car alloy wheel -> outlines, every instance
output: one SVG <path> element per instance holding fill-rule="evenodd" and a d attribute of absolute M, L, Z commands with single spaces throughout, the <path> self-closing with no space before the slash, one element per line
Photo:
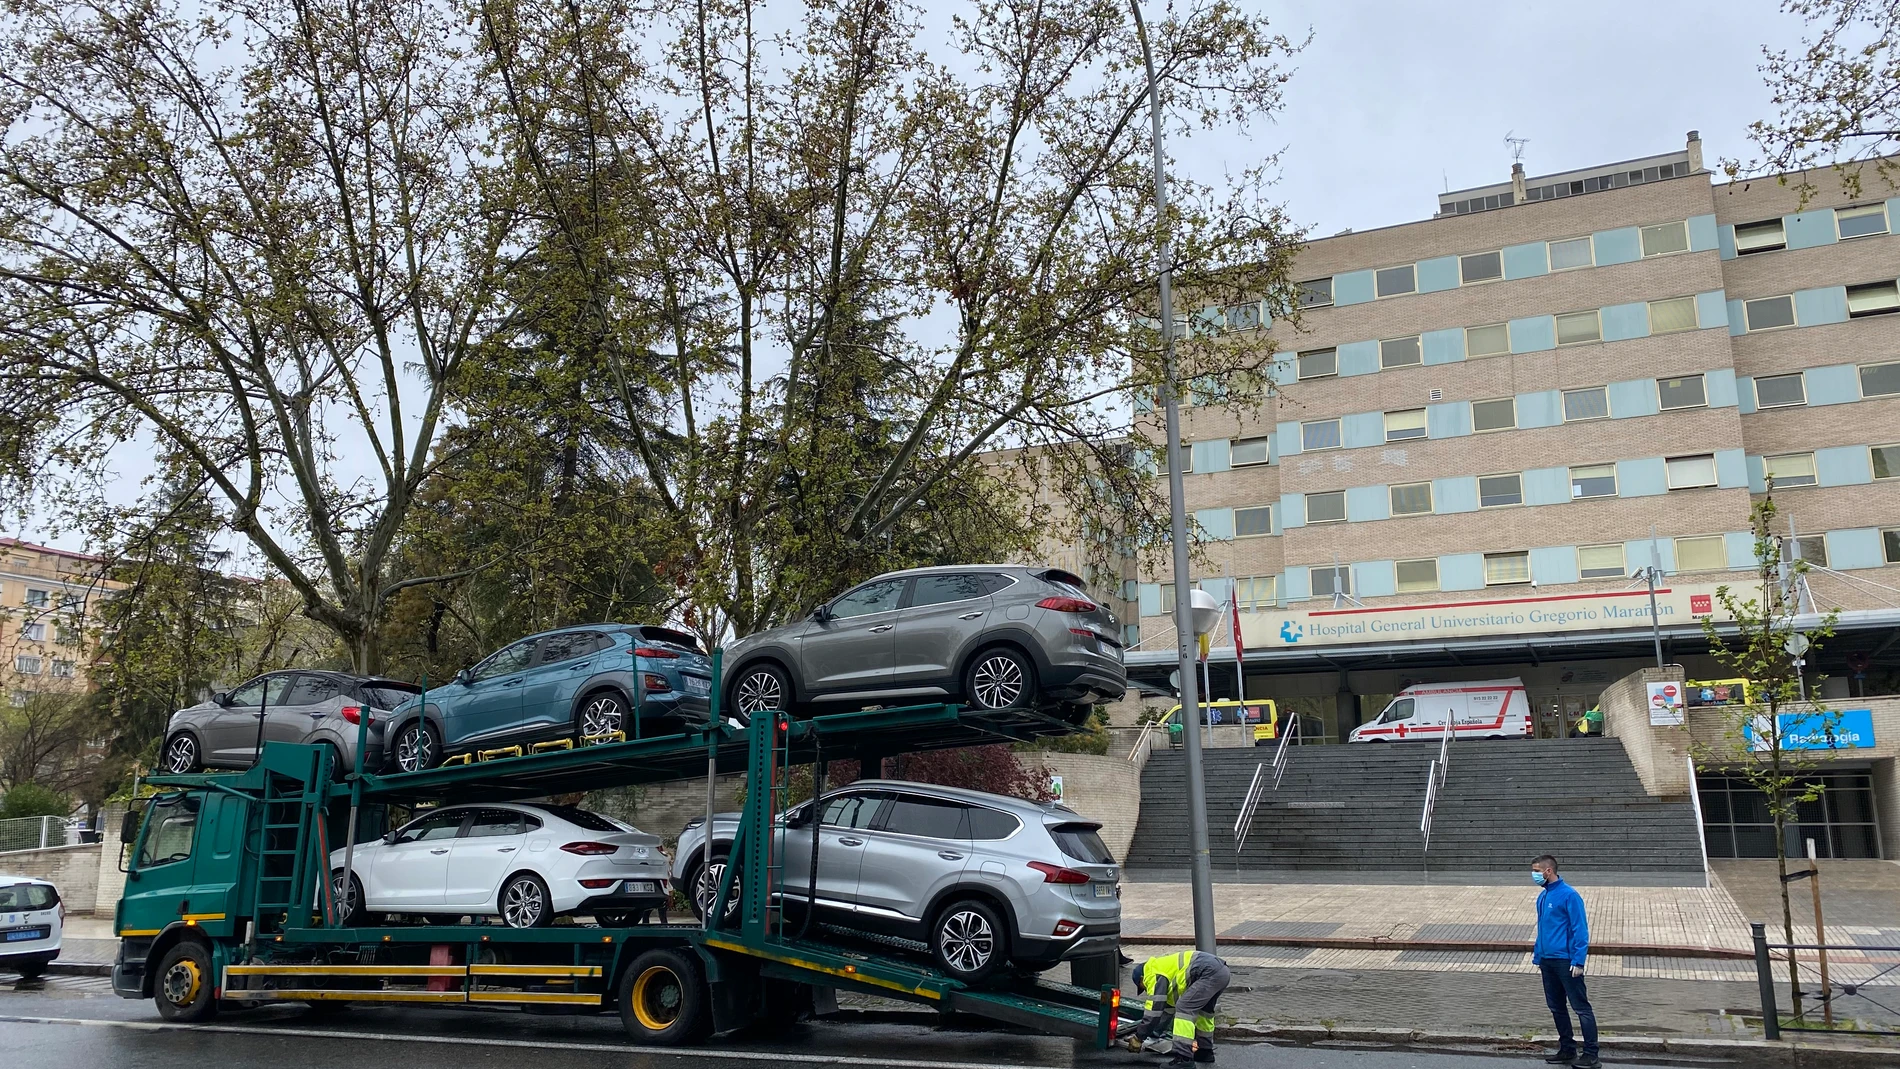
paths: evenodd
<path fill-rule="evenodd" d="M 175 775 L 194 771 L 197 766 L 197 752 L 195 739 L 186 733 L 177 736 L 168 744 L 164 759 L 164 770 Z"/>
<path fill-rule="evenodd" d="M 523 875 L 509 882 L 502 892 L 501 910 L 504 923 L 510 928 L 533 928 L 543 926 L 549 907 L 547 893 L 538 879 L 531 876 Z"/>
<path fill-rule="evenodd" d="M 421 771 L 434 765 L 436 743 L 432 732 L 424 721 L 416 721 L 405 727 L 397 739 L 395 753 L 397 767 L 404 772 Z"/>
<path fill-rule="evenodd" d="M 1022 662 L 1015 656 L 1000 651 L 985 656 L 972 671 L 971 679 L 974 702 L 981 707 L 991 709 L 1005 709 L 1017 705 L 1025 693 L 1027 682 Z"/>
<path fill-rule="evenodd" d="M 608 693 L 600 693 L 588 699 L 582 710 L 581 719 L 581 732 L 584 737 L 599 737 L 623 730 L 624 715 L 620 699 L 615 695 Z"/>
<path fill-rule="evenodd" d="M 981 973 L 987 968 L 995 952 L 996 937 L 988 919 L 974 910 L 965 909 L 948 914 L 940 924 L 938 934 L 940 950 L 944 959 L 959 972 L 967 975 Z"/>
<path fill-rule="evenodd" d="M 785 709 L 785 685 L 778 673 L 766 668 L 760 668 L 749 672 L 742 678 L 736 690 L 734 703 L 738 711 L 748 716 L 761 711 Z"/>
<path fill-rule="evenodd" d="M 703 918 L 707 916 L 712 907 L 727 868 L 727 857 L 717 855 L 710 863 L 701 866 L 694 881 L 694 902 L 698 915 Z M 738 912 L 740 888 L 735 877 L 734 891 L 728 899 L 724 914 L 724 918 L 730 918 Z"/>

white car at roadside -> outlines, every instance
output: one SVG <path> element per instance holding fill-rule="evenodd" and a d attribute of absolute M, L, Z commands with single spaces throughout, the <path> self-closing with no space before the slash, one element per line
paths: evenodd
<path fill-rule="evenodd" d="M 485 803 L 427 809 L 378 841 L 357 844 L 348 888 L 343 880 L 344 849 L 331 852 L 332 888 L 351 925 L 374 923 L 378 913 L 420 915 L 436 923 L 451 923 L 463 916 L 498 917 L 511 928 L 545 927 L 559 914 L 587 913 L 604 926 L 621 927 L 666 904 L 668 864 L 659 838 L 602 815 L 574 807 L 539 803 Z"/>
<path fill-rule="evenodd" d="M 37 978 L 45 972 L 47 964 L 59 955 L 63 932 L 63 908 L 57 888 L 52 882 L 31 877 L 0 874 L 0 970 L 16 971 L 25 979 Z"/>

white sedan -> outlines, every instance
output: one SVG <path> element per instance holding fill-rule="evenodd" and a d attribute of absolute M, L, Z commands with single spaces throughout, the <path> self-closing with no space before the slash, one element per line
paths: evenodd
<path fill-rule="evenodd" d="M 371 913 L 420 915 L 436 923 L 452 923 L 463 916 L 498 916 L 511 928 L 545 927 L 559 914 L 589 912 L 604 926 L 619 927 L 642 919 L 647 911 L 665 908 L 668 864 L 658 838 L 607 817 L 572 806 L 490 803 L 428 809 L 378 841 L 357 845 L 347 888 L 343 880 L 344 850 L 331 852 L 332 888 L 351 925 L 372 923 Z"/>

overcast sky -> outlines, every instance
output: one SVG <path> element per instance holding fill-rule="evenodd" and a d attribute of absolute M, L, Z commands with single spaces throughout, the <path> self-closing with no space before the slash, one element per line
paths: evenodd
<path fill-rule="evenodd" d="M 1511 159 L 1505 135 L 1530 139 L 1523 158 L 1529 175 L 1537 175 L 1682 149 L 1688 129 L 1700 130 L 1710 168 L 1721 156 L 1748 156 L 1747 125 L 1769 114 L 1769 97 L 1758 70 L 1762 44 L 1789 47 L 1799 42 L 1802 25 L 1768 0 L 1593 0 L 1587 3 L 1501 3 L 1386 0 L 1268 0 L 1265 11 L 1291 36 L 1313 30 L 1313 42 L 1297 61 L 1284 116 L 1251 144 L 1209 142 L 1179 148 L 1184 163 L 1235 168 L 1263 149 L 1283 148 L 1281 194 L 1295 217 L 1321 236 L 1429 218 L 1441 191 L 1509 180 Z"/>
<path fill-rule="evenodd" d="M 1257 0 L 1288 37 L 1314 37 L 1296 61 L 1284 111 L 1275 123 L 1259 125 L 1250 139 L 1206 133 L 1170 146 L 1183 168 L 1211 181 L 1279 150 L 1284 174 L 1277 191 L 1294 218 L 1320 237 L 1429 218 L 1439 192 L 1508 180 L 1512 156 L 1505 135 L 1528 139 L 1523 158 L 1531 176 L 1677 150 L 1690 129 L 1700 130 L 1709 167 L 1723 156 L 1749 156 L 1746 126 L 1770 111 L 1759 69 L 1761 45 L 1798 45 L 1802 25 L 1768 0 L 1596 0 L 1583 4 L 1444 3 L 1409 0 Z M 147 465 L 127 456 L 112 492 L 134 494 Z M 54 537 L 42 524 L 29 524 L 19 535 L 82 549 L 71 532 Z"/>

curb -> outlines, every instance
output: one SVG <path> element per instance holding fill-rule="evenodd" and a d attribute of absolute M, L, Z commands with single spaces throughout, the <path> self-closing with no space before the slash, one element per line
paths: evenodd
<path fill-rule="evenodd" d="M 1853 1046 L 1757 1040 L 1731 1040 L 1633 1036 L 1623 1037 L 1605 1036 L 1600 1043 L 1604 1052 L 1648 1058 L 1679 1058 L 1685 1066 L 1724 1063 L 1753 1067 L 1783 1066 L 1793 1069 L 1890 1069 L 1900 1057 L 1900 1050 L 1893 1047 Z M 1539 1052 L 1557 1043 L 1556 1035 L 1517 1037 L 1426 1032 L 1397 1029 L 1334 1029 L 1306 1026 L 1266 1026 L 1234 1025 L 1222 1031 L 1263 1040 L 1280 1040 L 1305 1045 L 1324 1042 L 1343 1042 L 1449 1053 L 1468 1052 L 1477 1047 L 1507 1051 Z"/>
<path fill-rule="evenodd" d="M 88 976 L 111 976 L 113 965 L 107 964 L 76 962 L 64 962 L 55 960 L 46 965 L 45 969 L 48 974 Z"/>
<path fill-rule="evenodd" d="M 1321 937 L 1219 936 L 1216 945 L 1370 950 L 1531 953 L 1531 943 L 1510 941 L 1389 939 L 1380 937 Z M 1753 951 L 1727 948 L 1611 943 L 1590 945 L 1591 955 L 1638 956 L 1714 959 L 1753 962 Z M 1172 946 L 1191 944 L 1192 933 L 1121 935 L 1122 945 Z"/>

